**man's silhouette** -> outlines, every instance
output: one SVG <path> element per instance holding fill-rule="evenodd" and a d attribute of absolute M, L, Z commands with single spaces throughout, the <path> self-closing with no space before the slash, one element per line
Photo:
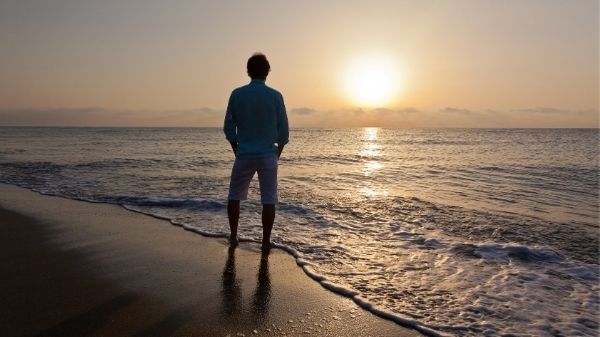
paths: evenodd
<path fill-rule="evenodd" d="M 270 65 L 265 55 L 257 53 L 251 56 L 247 62 L 247 72 L 251 79 L 250 83 L 234 90 L 229 98 L 224 125 L 224 131 L 227 139 L 230 143 L 236 158 L 233 166 L 231 175 L 227 208 L 230 228 L 230 242 L 233 246 L 238 244 L 237 232 L 240 208 L 240 200 L 246 200 L 250 181 L 257 171 L 261 195 L 263 232 L 262 249 L 269 249 L 271 245 L 270 237 L 275 215 L 275 206 L 277 202 L 277 180 L 278 160 L 289 137 L 288 120 L 282 95 L 277 91 L 265 85 L 265 81 L 270 69 Z"/>

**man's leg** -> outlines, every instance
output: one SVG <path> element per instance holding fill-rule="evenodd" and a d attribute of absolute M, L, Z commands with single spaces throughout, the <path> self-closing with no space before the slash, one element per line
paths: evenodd
<path fill-rule="evenodd" d="M 262 245 L 262 249 L 268 249 L 271 247 L 271 243 L 270 238 L 273 225 L 275 216 L 275 204 L 263 204 L 262 219 L 263 232 Z"/>
<path fill-rule="evenodd" d="M 271 243 L 270 239 L 275 217 L 277 198 L 277 180 L 278 162 L 277 157 L 273 156 L 262 159 L 258 171 L 258 175 L 261 193 L 261 201 L 263 205 L 262 218 L 263 232 L 262 247 L 265 251 L 271 247 Z"/>
<path fill-rule="evenodd" d="M 229 220 L 230 232 L 230 245 L 237 245 L 238 243 L 237 232 L 239 220 L 240 208 L 240 200 L 229 200 L 227 206 L 227 211 Z"/>
<path fill-rule="evenodd" d="M 240 211 L 240 200 L 245 200 L 247 196 L 249 184 L 255 172 L 255 170 L 248 160 L 238 159 L 236 157 L 232 170 L 230 182 L 229 193 L 227 208 L 230 230 L 230 244 L 234 246 L 238 244 L 238 239 L 237 234 Z"/>

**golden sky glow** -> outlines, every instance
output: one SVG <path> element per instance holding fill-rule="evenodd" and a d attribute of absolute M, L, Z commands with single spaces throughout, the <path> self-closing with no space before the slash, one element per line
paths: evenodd
<path fill-rule="evenodd" d="M 0 71 L 0 125 L 176 125 L 219 126 L 230 90 L 246 83 L 245 60 L 255 51 L 265 52 L 273 67 L 267 83 L 283 92 L 293 126 L 497 127 L 598 127 L 598 2 L 594 0 L 564 1 L 518 0 L 498 1 L 461 0 L 453 1 L 183 1 L 152 1 L 0 0 Z"/>

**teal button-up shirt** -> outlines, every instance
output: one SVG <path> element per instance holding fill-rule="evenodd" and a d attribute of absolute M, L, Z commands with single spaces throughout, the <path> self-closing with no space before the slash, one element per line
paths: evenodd
<path fill-rule="evenodd" d="M 254 79 L 249 84 L 233 90 L 229 99 L 224 122 L 224 132 L 228 141 L 238 143 L 237 158 L 259 158 L 277 155 L 277 144 L 287 144 L 289 135 L 288 121 L 282 94 L 269 87 L 261 80 Z"/>

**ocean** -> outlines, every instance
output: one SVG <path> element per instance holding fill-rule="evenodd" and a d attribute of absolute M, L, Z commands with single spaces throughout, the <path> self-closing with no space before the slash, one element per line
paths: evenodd
<path fill-rule="evenodd" d="M 353 129 L 293 129 L 280 161 L 278 210 L 272 237 L 275 244 L 293 255 L 306 273 L 327 288 L 353 298 L 358 305 L 402 324 L 433 334 L 457 336 L 598 336 L 600 292 L 599 245 L 599 129 L 409 129 L 357 128 Z M 163 218 L 202 235 L 227 237 L 226 200 L 233 153 L 219 128 L 5 128 L 0 128 L 0 181 L 43 193 L 81 200 L 117 204 L 131 210 Z M 251 185 L 248 201 L 243 202 L 239 230 L 242 241 L 261 242 L 260 199 L 256 178 Z"/>

